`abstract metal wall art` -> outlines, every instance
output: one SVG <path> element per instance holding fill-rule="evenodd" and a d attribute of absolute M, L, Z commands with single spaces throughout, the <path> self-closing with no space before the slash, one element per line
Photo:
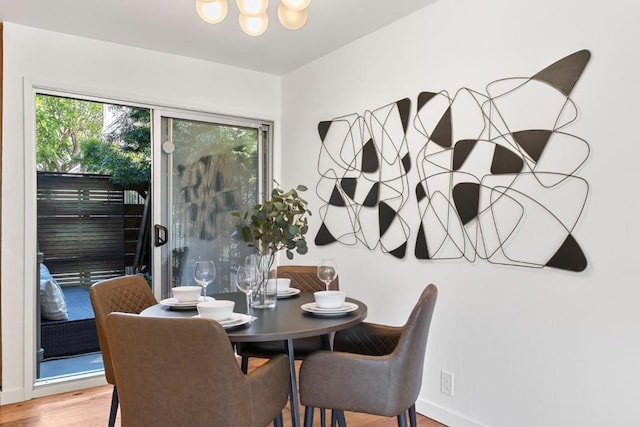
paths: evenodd
<path fill-rule="evenodd" d="M 363 244 L 372 250 L 379 246 L 385 251 L 399 258 L 404 258 L 410 233 L 409 225 L 399 214 L 408 201 L 410 189 L 408 175 L 411 165 L 406 137 L 410 116 L 410 99 L 403 99 L 373 111 L 366 111 L 363 117 L 355 114 L 320 123 L 318 129 L 323 142 L 318 161 L 318 170 L 321 176 L 316 191 L 325 203 L 319 210 L 323 223 L 315 239 L 316 245 L 326 245 L 337 241 L 349 245 Z"/>
<path fill-rule="evenodd" d="M 546 266 L 571 271 L 583 271 L 587 265 L 586 257 L 572 233 L 584 210 L 589 190 L 588 182 L 576 174 L 589 157 L 590 149 L 586 140 L 567 132 L 579 113 L 569 95 L 590 59 L 590 51 L 582 50 L 568 56 L 530 77 L 500 79 L 488 84 L 484 93 L 461 87 L 452 97 L 447 91 L 419 93 L 412 124 L 415 136 L 408 142 L 411 102 L 405 99 L 361 115 L 354 114 L 319 123 L 318 128 L 322 144 L 318 162 L 320 177 L 316 190 L 323 204 L 319 212 L 323 223 L 314 240 L 318 246 L 338 242 L 349 245 L 363 244 L 372 250 L 378 247 L 399 259 L 405 256 L 411 236 L 415 236 L 414 255 L 419 259 L 465 259 L 472 263 L 479 258 L 495 264 L 541 268 Z M 417 223 L 410 227 L 406 210 L 411 190 L 417 207 Z"/>

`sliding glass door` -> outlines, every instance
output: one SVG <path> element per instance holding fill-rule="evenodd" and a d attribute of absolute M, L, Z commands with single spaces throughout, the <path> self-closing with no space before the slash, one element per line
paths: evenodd
<path fill-rule="evenodd" d="M 34 93 L 35 165 L 33 202 L 36 209 L 35 262 L 36 277 L 33 288 L 35 296 L 34 317 L 36 365 L 34 379 L 42 383 L 66 380 L 75 376 L 99 373 L 103 368 L 94 316 L 88 290 L 94 282 L 135 272 L 148 276 L 150 266 L 148 245 L 142 237 L 149 226 L 143 214 L 150 181 L 151 109 L 122 105 L 109 100 L 91 99 L 66 93 L 39 90 Z"/>
<path fill-rule="evenodd" d="M 271 127 L 268 123 L 189 113 L 154 111 L 154 137 L 156 141 L 154 155 L 154 257 L 154 287 L 158 298 L 170 296 L 170 287 L 184 285 L 195 285 L 194 275 L 195 263 L 199 260 L 213 260 L 217 275 L 207 289 L 207 294 L 234 291 L 231 274 L 250 250 L 238 237 L 235 228 L 235 218 L 230 215 L 232 211 L 243 211 L 257 203 L 270 188 L 271 166 L 270 153 Z"/>
<path fill-rule="evenodd" d="M 66 391 L 72 381 L 85 381 L 96 386 L 103 366 L 88 291 L 95 281 L 124 274 L 142 274 L 151 284 L 157 299 L 166 298 L 174 285 L 195 284 L 193 272 L 197 259 L 214 261 L 218 275 L 208 289 L 208 293 L 232 291 L 231 273 L 250 250 L 237 238 L 232 210 L 244 211 L 260 201 L 270 190 L 272 178 L 271 153 L 272 125 L 261 121 L 166 109 L 50 90 L 34 89 L 32 95 L 25 98 L 34 119 L 27 124 L 35 139 L 25 150 L 32 163 L 25 178 L 34 191 L 29 194 L 26 212 L 33 212 L 26 223 L 34 223 L 33 230 L 25 229 L 25 233 L 34 237 L 26 244 L 31 255 L 26 257 L 33 270 L 33 281 L 26 294 L 34 303 L 25 309 L 25 328 L 24 353 L 33 357 L 25 366 L 25 381 L 36 385 L 35 395 Z"/>

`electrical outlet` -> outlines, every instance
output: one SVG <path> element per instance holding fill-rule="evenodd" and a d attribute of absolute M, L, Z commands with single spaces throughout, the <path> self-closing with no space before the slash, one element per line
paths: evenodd
<path fill-rule="evenodd" d="M 441 370 L 441 393 L 449 396 L 453 396 L 454 392 L 454 377 L 453 373 L 447 371 Z"/>

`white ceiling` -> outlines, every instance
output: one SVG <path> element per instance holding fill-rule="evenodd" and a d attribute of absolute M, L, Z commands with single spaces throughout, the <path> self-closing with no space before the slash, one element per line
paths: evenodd
<path fill-rule="evenodd" d="M 243 33 L 238 24 L 238 10 L 234 0 L 229 0 L 229 13 L 222 23 L 215 25 L 204 23 L 195 12 L 195 0 L 0 0 L 0 20 L 28 26 L 207 60 L 278 75 L 282 75 L 430 4 L 437 0 L 313 0 L 309 8 L 309 19 L 305 27 L 296 31 L 285 30 L 279 23 L 277 17 L 278 0 L 271 0 L 268 11 L 270 19 L 269 29 L 260 37 L 252 37 Z"/>

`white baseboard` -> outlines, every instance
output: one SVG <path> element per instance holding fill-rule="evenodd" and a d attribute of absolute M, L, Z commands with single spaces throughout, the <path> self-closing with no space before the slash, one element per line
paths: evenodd
<path fill-rule="evenodd" d="M 36 384 L 31 393 L 31 398 L 36 398 L 73 391 L 106 385 L 107 383 L 103 374 L 97 375 L 93 374 L 82 378 L 78 377 L 47 381 Z M 0 405 L 3 405 L 22 402 L 28 399 L 23 387 L 10 390 L 4 390 L 0 392 Z"/>
<path fill-rule="evenodd" d="M 429 401 L 419 398 L 416 402 L 416 411 L 421 414 L 427 417 L 437 421 L 450 427 L 488 427 L 477 420 L 475 420 L 458 413 L 442 407 Z"/>
<path fill-rule="evenodd" d="M 25 400 L 25 394 L 24 389 L 20 388 L 18 389 L 6 390 L 0 391 L 0 405 L 4 405 L 8 404 L 21 402 Z"/>
<path fill-rule="evenodd" d="M 106 385 L 107 383 L 103 374 L 98 376 L 92 375 L 82 378 L 75 377 L 73 381 L 49 381 L 44 383 L 40 383 L 35 386 L 32 394 L 34 398 L 41 397 L 68 392 Z"/>

